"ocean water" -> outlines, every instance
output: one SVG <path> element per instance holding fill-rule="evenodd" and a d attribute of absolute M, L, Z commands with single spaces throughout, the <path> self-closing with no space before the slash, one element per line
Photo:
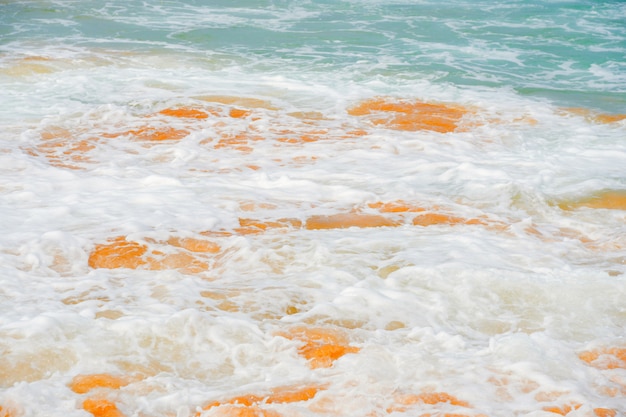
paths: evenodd
<path fill-rule="evenodd" d="M 320 1 L 187 1 L 0 0 L 0 417 L 249 417 L 314 416 L 618 417 L 626 415 L 626 3 L 622 1 L 350 0 Z"/>

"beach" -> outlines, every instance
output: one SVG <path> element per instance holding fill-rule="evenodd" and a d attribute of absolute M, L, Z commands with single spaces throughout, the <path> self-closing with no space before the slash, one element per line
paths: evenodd
<path fill-rule="evenodd" d="M 184 1 L 118 2 L 0 1 L 0 392 L 0 417 L 250 417 L 315 416 L 620 417 L 626 415 L 626 42 L 626 3 L 615 1 L 522 2 L 416 1 Z"/>

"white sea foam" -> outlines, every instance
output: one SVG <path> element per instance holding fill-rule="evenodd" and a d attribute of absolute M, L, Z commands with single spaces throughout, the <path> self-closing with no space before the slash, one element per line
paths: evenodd
<path fill-rule="evenodd" d="M 624 120 L 607 123 L 593 109 L 565 109 L 557 102 L 518 92 L 520 84 L 615 91 L 625 71 L 613 60 L 582 66 L 575 56 L 554 66 L 548 52 L 545 71 L 517 42 L 505 48 L 484 37 L 456 47 L 445 41 L 408 37 L 424 20 L 418 16 L 398 16 L 386 2 L 341 2 L 345 15 L 328 5 L 281 6 L 276 3 L 259 13 L 251 9 L 185 5 L 166 2 L 87 9 L 73 2 L 54 2 L 55 16 L 48 24 L 84 25 L 75 15 L 168 32 L 150 39 L 70 36 L 62 47 L 39 39 L 15 39 L 23 21 L 15 22 L 10 42 L 3 44 L 0 59 L 0 127 L 0 406 L 13 416 L 84 416 L 83 401 L 94 394 L 106 397 L 125 415 L 191 416 L 208 404 L 247 395 L 267 396 L 278 387 L 318 387 L 320 391 L 309 401 L 268 401 L 258 406 L 285 415 L 431 415 L 547 416 L 549 407 L 580 406 L 567 415 L 595 415 L 600 407 L 624 413 L 624 365 L 610 367 L 578 355 L 623 348 L 626 254 L 624 210 L 575 206 L 599 191 L 624 191 Z M 389 98 L 389 107 L 419 101 L 456 106 L 466 111 L 456 131 L 402 130 L 392 123 L 412 110 L 356 115 L 353 107 L 378 97 Z M 293 47 L 299 57 L 289 56 L 287 46 L 275 53 L 261 41 L 204 50 L 203 39 L 174 40 L 185 31 L 244 27 L 279 33 L 276 44 L 321 30 L 327 15 L 337 38 Z M 336 332 L 352 350 L 327 366 L 311 367 L 297 332 L 304 328 Z M 394 221 L 386 227 L 316 229 L 308 223 L 320 217 L 353 213 Z M 103 373 L 127 378 L 128 385 L 81 394 L 69 388 L 74 376 Z M 122 238 L 141 256 L 117 268 L 93 255 Z M 433 15 L 458 34 L 472 35 L 467 22 Z M 535 19 L 532 31 L 562 26 L 553 15 Z M 456 70 L 485 84 L 442 82 Z M 167 114 L 168 108 L 201 111 L 207 118 Z M 510 18 L 498 30 L 521 30 L 525 25 Z M 514 7 L 501 4 L 485 10 L 491 17 Z M 429 225 L 417 219 L 423 214 L 445 216 Z M 405 209 L 386 212 L 379 203 L 394 203 Z M 415 2 L 394 2 L 395 7 L 417 7 Z M 211 408 L 204 415 L 219 415 L 223 408 Z M 435 11 L 439 3 L 419 2 Z"/>

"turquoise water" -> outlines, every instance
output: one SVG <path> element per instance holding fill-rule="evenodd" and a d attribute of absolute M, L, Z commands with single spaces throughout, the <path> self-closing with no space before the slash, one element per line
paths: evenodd
<path fill-rule="evenodd" d="M 564 106 L 587 106 L 610 112 L 623 112 L 626 80 L 626 5 L 620 1 L 515 1 L 509 2 L 481 1 L 428 2 L 347 1 L 331 2 L 213 2 L 131 1 L 127 2 L 67 1 L 10 1 L 2 3 L 2 50 L 31 54 L 53 45 L 57 47 L 97 47 L 121 50 L 181 51 L 200 58 L 219 56 L 229 62 L 235 61 L 249 71 L 292 75 L 302 73 L 339 73 L 344 81 L 372 82 L 378 78 L 390 83 L 404 83 L 425 79 L 438 84 L 513 90 L 523 95 L 545 98 Z"/>
<path fill-rule="evenodd" d="M 186 1 L 0 0 L 0 417 L 451 417 L 625 417 L 626 389 L 626 3 L 622 1 L 269 1 Z"/>

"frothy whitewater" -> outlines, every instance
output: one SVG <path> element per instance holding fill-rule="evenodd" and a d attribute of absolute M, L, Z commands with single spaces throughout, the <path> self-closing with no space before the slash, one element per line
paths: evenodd
<path fill-rule="evenodd" d="M 289 416 L 616 417 L 626 416 L 626 3 L 619 1 L 318 1 L 29 1 L 1 1 L 0 9 L 0 417 L 285 417 Z"/>

